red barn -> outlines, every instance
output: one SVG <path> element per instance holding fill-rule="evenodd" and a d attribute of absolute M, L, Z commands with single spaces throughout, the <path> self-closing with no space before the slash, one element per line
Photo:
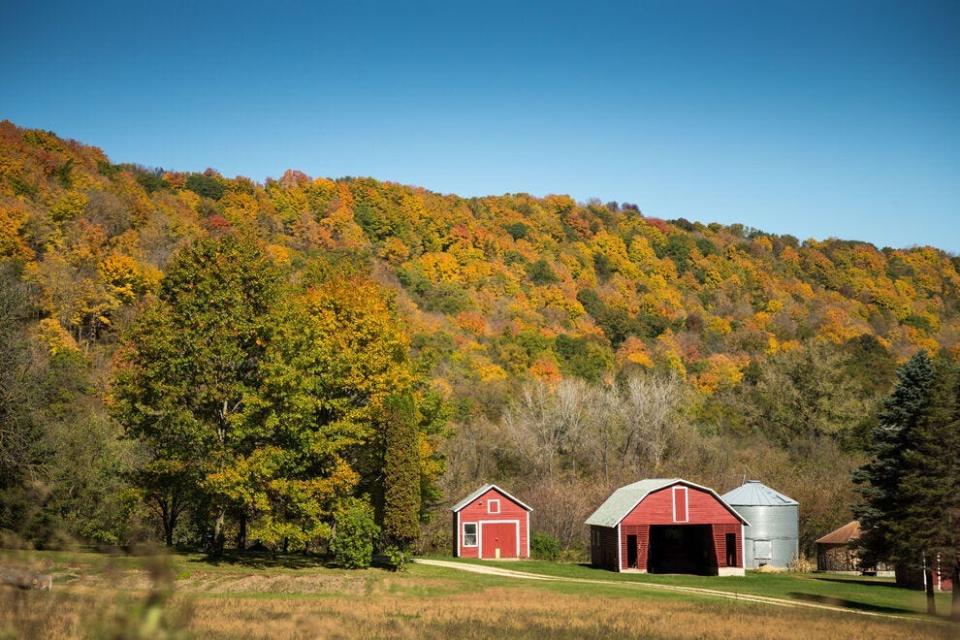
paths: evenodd
<path fill-rule="evenodd" d="M 615 571 L 634 571 L 644 573 L 690 573 L 704 575 L 744 575 L 743 552 L 743 526 L 750 524 L 711 489 L 680 479 L 647 479 L 617 489 L 585 522 L 591 527 L 591 559 L 593 565 Z"/>
<path fill-rule="evenodd" d="M 490 559 L 515 558 L 528 558 L 530 554 L 529 539 L 530 507 L 494 484 L 488 484 L 479 488 L 451 508 L 453 515 L 453 551 L 455 557 Z"/>

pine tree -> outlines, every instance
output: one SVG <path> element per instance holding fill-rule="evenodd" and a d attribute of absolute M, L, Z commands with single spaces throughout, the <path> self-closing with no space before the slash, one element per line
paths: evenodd
<path fill-rule="evenodd" d="M 421 480 L 418 441 L 418 425 L 416 405 L 411 393 L 389 397 L 386 406 L 384 469 L 384 489 L 383 528 L 385 543 L 403 549 L 409 549 L 419 537 L 419 519 L 421 503 Z"/>
<path fill-rule="evenodd" d="M 933 363 L 934 385 L 931 393 L 929 410 L 916 423 L 908 435 L 902 455 L 903 466 L 898 498 L 902 506 L 902 517 L 892 523 L 891 532 L 899 547 L 922 552 L 928 607 L 931 613 L 935 612 L 933 587 L 937 560 L 947 553 L 953 533 L 948 515 L 952 502 L 957 502 L 951 470 L 953 465 L 948 456 L 944 456 L 942 446 L 950 441 L 953 427 L 954 401 L 953 367 L 946 360 L 938 359 Z"/>
<path fill-rule="evenodd" d="M 864 564 L 873 564 L 883 558 L 905 567 L 914 566 L 921 560 L 927 587 L 928 612 L 935 612 L 933 593 L 933 571 L 938 557 L 943 558 L 955 543 L 956 533 L 949 514 L 958 506 L 956 467 L 956 389 L 954 365 L 942 359 L 933 361 L 922 350 L 898 371 L 898 383 L 892 395 L 885 401 L 875 432 L 874 459 L 856 474 L 864 501 L 855 511 L 865 532 L 860 542 Z"/>
<path fill-rule="evenodd" d="M 952 618 L 956 621 L 960 621 L 960 368 L 956 364 L 952 371 L 952 410 L 940 436 L 940 441 L 933 443 L 936 448 L 935 463 L 942 468 L 946 480 L 943 490 L 945 497 L 942 522 L 945 536 L 942 542 L 940 569 L 952 580 Z"/>

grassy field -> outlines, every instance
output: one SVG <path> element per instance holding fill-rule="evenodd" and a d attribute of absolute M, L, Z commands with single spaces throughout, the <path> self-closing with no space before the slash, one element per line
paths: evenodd
<path fill-rule="evenodd" d="M 634 582 L 683 586 L 833 605 L 856 610 L 886 613 L 897 615 L 926 615 L 925 595 L 920 591 L 897 588 L 891 579 L 829 574 L 801 574 L 748 572 L 747 576 L 724 578 L 683 575 L 656 575 L 599 571 L 587 565 L 530 560 L 526 561 L 482 561 L 483 565 L 491 565 L 513 570 L 571 578 L 606 579 L 616 582 Z M 938 613 L 945 618 L 950 615 L 951 593 L 937 593 Z M 481 561 L 461 559 L 457 561 L 480 564 Z"/>
<path fill-rule="evenodd" d="M 741 639 L 754 638 L 855 638 L 882 640 L 889 638 L 955 638 L 959 635 L 955 626 L 920 620 L 888 620 L 844 613 L 776 607 L 692 595 L 627 588 L 622 582 L 641 579 L 802 599 L 817 599 L 872 610 L 914 614 L 922 601 L 916 594 L 883 584 L 860 583 L 850 580 L 830 581 L 808 576 L 749 575 L 746 579 L 615 575 L 581 566 L 534 562 L 498 563 L 505 568 L 576 577 L 611 579 L 609 585 L 539 582 L 473 574 L 437 567 L 414 565 L 401 574 L 379 570 L 343 571 L 295 555 L 276 560 L 238 559 L 213 563 L 198 555 L 136 557 L 74 552 L 0 552 L 0 562 L 55 572 L 53 592 L 0 591 L 0 637 L 5 638 L 375 638 L 705 638 Z"/>

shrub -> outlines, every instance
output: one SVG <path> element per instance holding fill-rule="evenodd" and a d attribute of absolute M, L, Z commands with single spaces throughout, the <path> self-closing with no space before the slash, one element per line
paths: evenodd
<path fill-rule="evenodd" d="M 552 535 L 538 532 L 533 535 L 531 541 L 531 552 L 534 558 L 546 560 L 556 560 L 560 555 L 562 550 L 559 540 Z"/>
<path fill-rule="evenodd" d="M 385 548 L 383 552 L 387 563 L 390 569 L 394 571 L 405 571 L 412 558 L 411 554 L 396 546 L 391 545 Z"/>
<path fill-rule="evenodd" d="M 364 568 L 370 565 L 372 558 L 374 546 L 374 540 L 379 536 L 379 529 L 374 520 L 373 510 L 367 502 L 359 499 L 349 499 L 337 512 L 334 517 L 335 532 L 330 544 L 330 550 L 337 564 L 346 568 Z"/>
<path fill-rule="evenodd" d="M 793 559 L 788 566 L 788 569 L 793 572 L 802 573 L 812 573 L 816 568 L 816 564 L 810 558 L 801 555 Z"/>

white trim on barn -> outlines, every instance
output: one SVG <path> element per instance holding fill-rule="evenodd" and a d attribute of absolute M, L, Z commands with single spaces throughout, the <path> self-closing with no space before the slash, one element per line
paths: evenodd
<path fill-rule="evenodd" d="M 525 556 L 528 560 L 531 556 L 530 549 L 531 541 L 530 518 L 530 511 L 527 511 L 526 514 L 526 556 Z"/>
<path fill-rule="evenodd" d="M 501 512 L 500 499 L 487 499 L 487 513 L 493 515 L 500 514 Z M 496 510 L 494 511 L 492 507 L 496 503 Z"/>
<path fill-rule="evenodd" d="M 516 557 L 520 558 L 520 522 L 518 518 L 513 520 L 480 520 L 477 522 L 478 526 L 478 537 L 477 541 L 478 559 L 486 559 L 483 557 L 482 536 L 483 524 L 513 524 L 515 527 L 515 541 Z"/>
<path fill-rule="evenodd" d="M 623 542 L 621 538 L 621 525 L 619 522 L 616 527 L 617 537 L 617 571 L 619 572 L 623 570 L 622 563 L 622 546 Z"/>
<path fill-rule="evenodd" d="M 528 511 L 533 511 L 531 507 L 518 499 L 495 484 L 486 484 L 473 492 L 451 507 L 451 511 L 457 512 L 461 510 L 488 491 L 493 489 L 519 506 Z"/>
<path fill-rule="evenodd" d="M 675 485 L 672 487 L 673 509 L 673 519 L 675 523 L 689 523 L 689 496 L 688 487 L 681 485 Z M 684 498 L 684 515 L 683 520 L 678 519 L 677 508 L 677 493 L 682 491 Z"/>

